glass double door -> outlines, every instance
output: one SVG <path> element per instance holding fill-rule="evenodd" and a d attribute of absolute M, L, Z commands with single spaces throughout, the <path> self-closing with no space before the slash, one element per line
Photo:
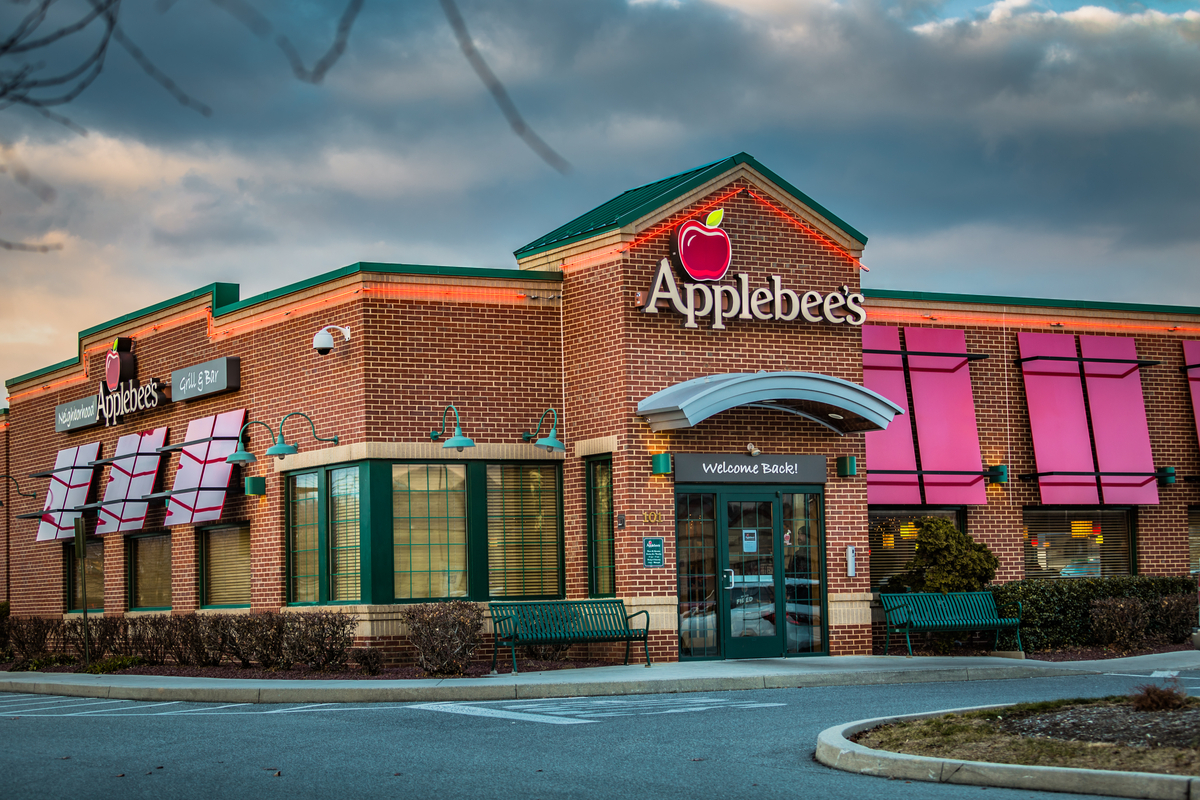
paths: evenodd
<path fill-rule="evenodd" d="M 826 652 L 824 617 L 825 590 L 821 492 L 814 486 L 812 491 L 752 491 L 677 492 L 676 522 L 680 609 L 680 657 L 752 658 Z"/>

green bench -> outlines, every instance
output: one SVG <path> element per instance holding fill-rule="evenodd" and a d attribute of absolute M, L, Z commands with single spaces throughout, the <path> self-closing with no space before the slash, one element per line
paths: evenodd
<path fill-rule="evenodd" d="M 887 655 L 891 633 L 904 633 L 910 658 L 912 654 L 910 633 L 928 631 L 966 632 L 996 630 L 994 649 L 998 646 L 999 633 L 1005 630 L 1016 630 L 1018 647 L 1022 649 L 1019 633 L 1021 605 L 1017 600 L 1017 616 L 1013 618 L 1000 618 L 992 592 L 975 592 L 880 594 L 886 619 L 887 637 L 884 650 Z"/>
<path fill-rule="evenodd" d="M 515 650 L 518 645 L 560 644 L 626 641 L 625 664 L 629 663 L 630 648 L 633 641 L 643 641 L 648 668 L 650 664 L 648 649 L 649 615 L 645 609 L 628 616 L 622 599 L 602 599 L 598 600 L 518 602 L 489 602 L 495 635 L 492 673 L 496 672 L 498 650 L 504 645 L 512 650 L 513 674 L 517 673 Z M 646 626 L 642 628 L 631 628 L 630 620 L 640 615 L 646 615 Z"/>

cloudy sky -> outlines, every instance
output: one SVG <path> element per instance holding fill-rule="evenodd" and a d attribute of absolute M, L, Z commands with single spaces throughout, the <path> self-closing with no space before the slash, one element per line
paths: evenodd
<path fill-rule="evenodd" d="M 1200 0 L 1081 4 L 1072 0 L 948 0 L 459 0 L 459 7 L 480 51 L 532 128 L 573 167 L 563 176 L 517 138 L 461 52 L 438 0 L 366 0 L 341 59 L 318 86 L 298 81 L 275 39 L 285 35 L 310 66 L 332 43 L 345 0 L 123 0 L 120 27 L 182 90 L 213 111 L 206 117 L 178 103 L 114 43 L 99 79 L 61 112 L 87 131 L 86 137 L 19 106 L 0 110 L 0 240 L 62 246 L 46 254 L 0 250 L 0 377 L 12 377 L 73 356 L 78 330 L 214 281 L 240 282 L 245 297 L 358 261 L 513 267 L 513 250 L 628 188 L 746 150 L 867 235 L 865 285 L 877 288 L 1200 305 Z M 37 55 L 0 58 L 0 70 L 39 58 L 49 71 L 95 46 L 89 30 Z M 59 0 L 43 30 L 77 15 L 85 0 Z M 29 4 L 3 4 L 0 35 L 7 35 Z M 264 23 L 257 34 L 229 11 L 250 7 Z"/>

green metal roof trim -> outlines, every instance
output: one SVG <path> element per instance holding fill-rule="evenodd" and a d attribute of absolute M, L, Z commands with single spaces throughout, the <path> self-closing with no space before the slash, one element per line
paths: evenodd
<path fill-rule="evenodd" d="M 748 164 L 801 202 L 815 210 L 857 241 L 865 245 L 867 238 L 807 195 L 765 167 L 747 153 L 742 153 L 630 190 L 584 214 L 514 252 L 518 259 L 589 238 L 609 230 L 619 229 L 647 215 L 741 164 Z"/>
<path fill-rule="evenodd" d="M 360 273 L 398 274 L 493 278 L 544 281 L 560 281 L 563 275 L 557 271 L 532 271 L 509 268 L 504 269 L 395 264 L 369 262 L 359 262 L 249 298 L 214 309 L 214 317 L 221 316 L 348 276 Z"/>
<path fill-rule="evenodd" d="M 220 304 L 236 303 L 239 293 L 239 285 L 230 283 L 213 283 L 206 286 L 85 329 L 78 334 L 77 342 L 108 328 L 118 326 L 205 295 L 211 295 L 211 303 L 214 308 Z M 74 357 L 63 361 L 4 381 L 6 388 L 80 363 L 80 353 Z"/>
<path fill-rule="evenodd" d="M 1200 307 L 1193 307 L 1094 301 L 1060 300 L 1037 298 L 906 291 L 862 288 L 862 293 L 868 298 L 911 300 L 920 300 L 934 302 L 948 302 L 1022 306 L 1033 307 L 1128 311 L 1148 313 L 1167 313 L 1193 315 L 1200 315 Z"/>

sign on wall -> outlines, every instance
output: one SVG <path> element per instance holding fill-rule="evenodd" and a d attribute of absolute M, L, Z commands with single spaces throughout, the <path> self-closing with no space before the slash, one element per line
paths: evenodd
<path fill-rule="evenodd" d="M 866 321 L 865 296 L 844 285 L 824 293 L 810 289 L 802 291 L 784 287 L 780 276 L 771 276 L 768 285 L 751 288 L 749 275 L 735 274 L 733 283 L 719 283 L 726 275 L 732 261 L 732 247 L 727 233 L 719 227 L 723 217 L 723 208 L 710 213 L 705 223 L 686 219 L 672 233 L 670 259 L 662 259 L 655 273 L 643 313 L 659 313 L 658 304 L 665 300 L 671 309 L 685 318 L 683 328 L 699 328 L 698 320 L 711 316 L 711 329 L 725 330 L 725 321 L 734 319 L 785 322 L 801 319 L 814 323 L 823 322 L 860 326 Z M 671 267 L 673 261 L 683 282 L 681 286 Z"/>
<path fill-rule="evenodd" d="M 822 484 L 826 482 L 826 455 L 767 455 L 751 456 L 746 453 L 732 454 L 674 454 L 674 467 L 675 483 L 812 484 Z"/>
<path fill-rule="evenodd" d="M 240 357 L 225 357 L 171 372 L 172 400 L 176 402 L 233 391 L 240 390 Z"/>
<path fill-rule="evenodd" d="M 643 537 L 643 567 L 648 568 L 656 568 L 665 566 L 664 549 L 664 537 Z"/>
<path fill-rule="evenodd" d="M 155 408 L 171 400 L 163 392 L 160 383 L 152 378 L 145 386 L 138 383 L 136 358 L 132 351 L 132 339 L 120 337 L 116 339 L 106 355 L 105 378 L 100 384 L 97 398 L 100 412 L 106 427 L 120 424 L 126 414 Z"/>
<path fill-rule="evenodd" d="M 55 411 L 55 432 L 63 432 L 82 429 L 94 426 L 100 423 L 98 395 L 91 395 L 75 401 L 57 405 Z"/>

